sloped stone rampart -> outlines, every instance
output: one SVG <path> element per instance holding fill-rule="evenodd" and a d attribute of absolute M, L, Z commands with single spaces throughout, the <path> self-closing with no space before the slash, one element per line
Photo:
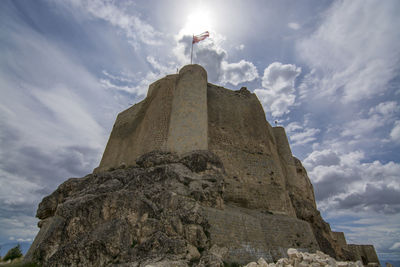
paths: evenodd
<path fill-rule="evenodd" d="M 370 263 L 379 263 L 379 262 L 375 249 L 373 245 L 362 245 L 352 244 L 348 244 L 348 248 L 354 256 L 355 259 L 359 260 L 365 264 L 366 265 Z"/>
<path fill-rule="evenodd" d="M 286 255 L 287 248 L 295 247 L 303 251 L 314 252 L 319 249 L 318 244 L 308 223 L 288 216 L 280 215 L 275 215 L 253 210 L 225 205 L 224 209 L 205 208 L 205 212 L 210 224 L 210 239 L 212 243 L 221 246 L 229 247 L 229 249 L 224 261 L 244 264 L 258 258 L 262 257 L 268 261 L 272 262 Z"/>

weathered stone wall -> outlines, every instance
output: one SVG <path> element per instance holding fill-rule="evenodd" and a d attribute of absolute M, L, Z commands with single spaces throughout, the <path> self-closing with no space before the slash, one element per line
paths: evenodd
<path fill-rule="evenodd" d="M 312 205 L 315 210 L 317 209 L 314 192 L 313 186 L 309 178 L 306 170 L 303 166 L 300 160 L 294 157 L 293 156 L 294 163 L 295 161 L 296 171 L 296 178 L 293 182 L 293 180 L 289 180 L 290 188 L 290 194 L 295 194 L 297 195 L 305 201 Z"/>
<path fill-rule="evenodd" d="M 242 264 L 251 261 L 253 261 L 261 257 L 265 259 L 269 262 L 273 262 L 282 257 L 286 256 L 287 248 L 294 247 L 302 251 L 315 252 L 319 248 L 309 224 L 301 220 L 287 216 L 281 215 L 273 215 L 253 210 L 226 205 L 223 210 L 212 208 L 205 208 L 208 220 L 211 226 L 209 230 L 211 242 L 220 246 L 224 246 L 229 248 L 228 254 L 225 260 L 228 262 L 237 262 Z"/>
<path fill-rule="evenodd" d="M 165 150 L 167 141 L 173 96 L 176 82 L 178 75 L 169 75 L 164 78 L 157 81 L 150 85 L 147 97 L 142 101 L 122 112 L 118 115 L 101 161 L 99 167 L 94 171 L 103 171 L 112 168 L 117 168 L 123 164 L 128 165 L 134 165 L 137 158 L 145 153 L 155 150 Z"/>
<path fill-rule="evenodd" d="M 285 175 L 288 190 L 289 194 L 293 194 L 304 201 L 310 202 L 316 209 L 314 193 L 313 187 L 305 169 L 297 158 L 293 157 L 288 140 L 284 127 L 273 127 L 272 129 L 276 141 L 280 159 L 281 159 L 282 165 Z"/>
<path fill-rule="evenodd" d="M 333 238 L 336 242 L 344 251 L 347 257 L 353 260 L 357 260 L 362 262 L 365 266 L 366 265 L 370 266 L 379 265 L 379 260 L 376 253 L 375 249 L 373 245 L 363 245 L 351 244 L 347 244 L 344 233 L 342 232 L 333 232 L 331 233 Z"/>
<path fill-rule="evenodd" d="M 210 84 L 207 91 L 208 111 L 209 149 L 220 157 L 224 164 L 227 174 L 225 197 L 226 201 L 235 203 L 243 207 L 254 208 L 261 208 L 276 213 L 295 216 L 286 188 L 285 174 L 282 168 L 271 126 L 267 122 L 261 105 L 255 94 L 250 93 L 246 88 L 238 91 L 234 91 Z"/>
<path fill-rule="evenodd" d="M 361 261 L 366 265 L 370 263 L 375 263 L 379 264 L 379 262 L 375 249 L 373 245 L 364 245 L 348 244 L 348 248 L 356 259 Z"/>
<path fill-rule="evenodd" d="M 151 151 L 175 152 L 179 155 L 196 150 L 208 150 L 216 154 L 221 160 L 225 169 L 224 181 L 225 189 L 223 197 L 228 209 L 222 211 L 210 210 L 214 241 L 218 243 L 226 242 L 232 259 L 242 257 L 244 262 L 247 257 L 274 257 L 289 247 L 310 248 L 318 248 L 336 258 L 351 258 L 353 251 L 358 258 L 364 257 L 368 261 L 366 254 L 371 249 L 353 245 L 351 249 L 344 245 L 341 236 L 332 234 L 329 224 L 324 221 L 316 207 L 313 187 L 305 169 L 299 160 L 293 157 L 284 128 L 280 127 L 272 128 L 265 118 L 265 113 L 257 97 L 245 88 L 235 91 L 207 83 L 207 73 L 200 65 L 189 65 L 182 68 L 178 75 L 169 75 L 150 85 L 147 97 L 143 101 L 120 113 L 116 121 L 99 167 L 95 171 L 103 171 L 123 165 L 134 165 L 138 157 Z M 309 233 L 315 245 L 307 243 L 309 239 L 301 237 L 303 232 Z M 270 235 L 275 230 L 276 239 Z M 286 228 L 290 223 L 292 228 Z"/>
<path fill-rule="evenodd" d="M 169 75 L 150 85 L 146 98 L 118 115 L 101 161 L 99 167 L 95 169 L 96 172 L 118 167 L 122 165 L 134 165 L 137 158 L 145 153 L 156 150 L 176 152 L 180 154 L 196 150 L 208 150 L 207 85 L 207 73 L 200 65 L 189 65 L 182 68 L 178 75 Z"/>
<path fill-rule="evenodd" d="M 273 127 L 272 130 L 276 141 L 279 154 L 284 163 L 284 165 L 288 165 L 289 166 L 294 167 L 295 165 L 292 154 L 286 134 L 286 133 L 283 127 Z"/>
<path fill-rule="evenodd" d="M 187 65 L 180 70 L 172 104 L 171 117 L 169 128 L 169 133 L 167 145 L 167 149 L 172 152 L 183 153 L 195 150 L 208 150 L 207 93 L 207 73 L 200 65 Z"/>
<path fill-rule="evenodd" d="M 343 232 L 332 232 L 332 235 L 335 241 L 341 246 L 345 248 L 347 247 L 347 243 Z"/>

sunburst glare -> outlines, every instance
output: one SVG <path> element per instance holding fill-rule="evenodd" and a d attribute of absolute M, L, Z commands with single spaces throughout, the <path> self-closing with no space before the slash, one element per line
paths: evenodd
<path fill-rule="evenodd" d="M 187 16 L 187 19 L 184 28 L 181 30 L 181 34 L 191 34 L 189 35 L 196 34 L 194 35 L 199 34 L 206 31 L 211 31 L 215 25 L 211 15 L 210 11 L 205 8 L 197 8 L 195 12 L 191 13 Z"/>

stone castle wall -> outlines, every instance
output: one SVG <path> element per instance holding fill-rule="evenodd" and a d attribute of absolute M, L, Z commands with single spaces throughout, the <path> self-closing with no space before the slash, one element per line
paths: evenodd
<path fill-rule="evenodd" d="M 276 213 L 284 214 L 295 216 L 286 188 L 286 183 L 284 173 L 271 127 L 266 120 L 262 107 L 256 96 L 245 89 L 238 91 L 234 91 L 209 84 L 208 90 L 209 149 L 220 157 L 223 162 L 227 173 L 225 194 L 226 200 L 247 208 L 261 208 Z"/>
<path fill-rule="evenodd" d="M 114 125 L 100 164 L 95 172 L 107 170 L 111 168 L 117 168 L 122 165 L 134 165 L 137 158 L 145 153 L 156 150 L 183 153 L 195 150 L 207 150 L 208 146 L 207 101 L 207 74 L 204 69 L 196 65 L 188 65 L 181 69 L 178 75 L 169 75 L 151 84 L 145 99 L 119 114 Z"/>
<path fill-rule="evenodd" d="M 331 232 L 329 225 L 323 220 L 316 206 L 313 188 L 306 171 L 299 160 L 293 157 L 284 128 L 270 126 L 265 117 L 264 111 L 257 97 L 245 88 L 235 91 L 207 83 L 207 73 L 200 65 L 189 65 L 182 68 L 178 75 L 169 75 L 150 85 L 147 97 L 143 101 L 120 113 L 117 118 L 100 164 L 95 173 L 125 165 L 134 165 L 139 156 L 155 150 L 173 152 L 181 155 L 194 150 L 208 150 L 216 154 L 221 160 L 225 169 L 225 183 L 224 198 L 226 210 L 209 210 L 209 219 L 212 224 L 211 237 L 212 242 L 228 244 L 231 260 L 246 255 L 269 258 L 291 247 L 302 249 L 320 249 L 334 257 L 344 257 L 342 240 Z M 355 255 L 363 255 L 370 249 L 355 247 L 344 248 L 354 251 Z M 272 234 L 274 230 L 279 238 L 274 241 Z M 302 233 L 307 233 L 307 237 L 302 237 Z M 292 229 L 284 225 L 293 225 Z M 258 251 L 265 251 L 260 256 Z M 251 236 L 254 242 L 247 237 Z"/>
<path fill-rule="evenodd" d="M 340 246 L 345 247 L 347 246 L 347 244 L 344 233 L 342 232 L 332 232 L 332 235 L 333 237 Z"/>
<path fill-rule="evenodd" d="M 119 114 L 114 125 L 101 161 L 99 167 L 94 171 L 104 171 L 112 168 L 116 168 L 124 164 L 128 166 L 134 165 L 137 158 L 145 153 L 155 150 L 159 150 L 166 149 L 173 95 L 177 78 L 177 75 L 170 75 L 150 85 L 147 97 L 145 99 Z"/>
<path fill-rule="evenodd" d="M 281 257 L 286 255 L 288 248 L 295 247 L 302 251 L 313 252 L 320 249 L 310 226 L 307 222 L 292 217 L 280 215 L 273 215 L 266 213 L 261 213 L 253 210 L 231 206 L 226 206 L 223 210 L 211 208 L 206 209 L 208 220 L 211 226 L 210 231 L 210 238 L 213 243 L 219 246 L 229 248 L 228 254 L 226 258 L 226 262 L 237 262 L 243 264 L 261 257 L 265 259 L 269 262 L 275 261 Z"/>
<path fill-rule="evenodd" d="M 208 130 L 207 107 L 207 74 L 204 69 L 188 65 L 181 69 L 173 95 L 172 107 L 169 128 L 167 146 L 168 151 L 176 152 L 179 154 L 192 151 L 193 150 L 208 150 Z"/>
<path fill-rule="evenodd" d="M 363 245 L 349 244 L 347 247 L 351 252 L 354 256 L 356 260 L 359 260 L 363 262 L 363 264 L 367 265 L 369 263 L 379 263 L 379 261 L 373 245 Z"/>
<path fill-rule="evenodd" d="M 100 164 L 96 172 L 118 167 L 122 165 L 135 165 L 135 161 L 140 155 L 155 150 L 176 152 L 180 154 L 194 150 L 210 150 L 217 154 L 222 160 L 227 172 L 226 199 L 244 207 L 264 209 L 275 213 L 296 216 L 289 196 L 287 179 L 296 180 L 296 170 L 286 135 L 283 128 L 272 128 L 266 120 L 262 106 L 256 96 L 247 90 L 234 91 L 207 83 L 207 74 L 204 69 L 197 65 L 188 65 L 181 69 L 178 75 L 170 75 L 150 85 L 147 97 L 143 101 L 120 113 L 117 118 Z"/>

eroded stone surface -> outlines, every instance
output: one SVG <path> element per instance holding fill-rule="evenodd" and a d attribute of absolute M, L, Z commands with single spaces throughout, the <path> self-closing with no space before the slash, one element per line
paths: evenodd
<path fill-rule="evenodd" d="M 96 266 L 130 264 L 125 266 L 186 266 L 191 262 L 201 266 L 222 262 L 222 256 L 217 247 L 211 247 L 208 230 L 210 226 L 203 212 L 203 207 L 221 208 L 224 185 L 222 164 L 216 156 L 206 151 L 197 151 L 180 158 L 175 154 L 153 152 L 138 158 L 138 165 L 143 167 L 128 168 L 88 175 L 80 179 L 72 178 L 61 184 L 57 190 L 40 203 L 37 215 L 41 229 L 26 257 L 27 259 L 39 262 L 47 266 Z"/>

